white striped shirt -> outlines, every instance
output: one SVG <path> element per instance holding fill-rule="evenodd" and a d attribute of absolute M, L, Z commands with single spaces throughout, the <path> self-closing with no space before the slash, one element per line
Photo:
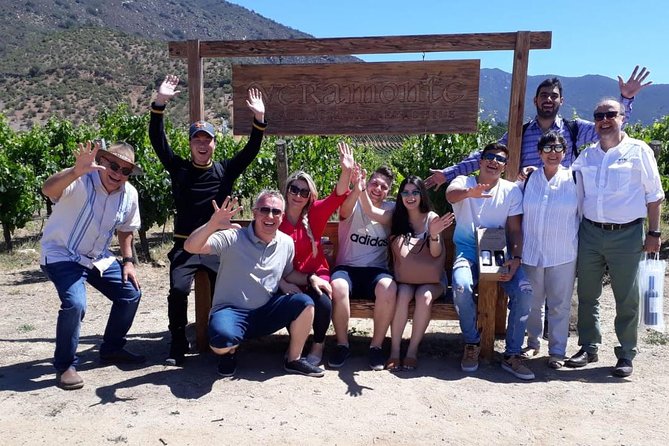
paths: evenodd
<path fill-rule="evenodd" d="M 525 185 L 523 201 L 523 263 L 531 266 L 546 267 L 555 266 L 574 261 L 577 255 L 579 218 L 578 213 L 578 193 L 571 169 L 560 166 L 555 175 L 548 182 L 543 167 L 533 172 Z"/>
<path fill-rule="evenodd" d="M 76 262 L 88 268 L 96 267 L 102 273 L 117 259 L 108 249 L 115 230 L 130 232 L 139 229 L 141 224 L 139 211 L 137 190 L 127 181 L 121 188 L 109 194 L 101 182 L 98 171 L 79 177 L 64 190 L 46 224 L 41 241 L 41 264 L 69 261 Z"/>

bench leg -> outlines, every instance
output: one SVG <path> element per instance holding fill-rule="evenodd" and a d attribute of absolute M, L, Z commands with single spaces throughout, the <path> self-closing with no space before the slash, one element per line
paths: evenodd
<path fill-rule="evenodd" d="M 500 283 L 498 283 L 495 317 L 495 334 L 497 337 L 504 338 L 506 333 L 507 311 L 508 301 L 508 297 L 505 293 Z"/>
<path fill-rule="evenodd" d="M 491 281 L 480 281 L 478 287 L 478 323 L 480 331 L 481 347 L 481 358 L 486 361 L 491 361 L 494 353 L 495 327 L 495 319 L 496 303 L 498 299 L 498 289 L 497 282 Z"/>
<path fill-rule="evenodd" d="M 211 308 L 212 299 L 211 286 L 208 275 L 206 271 L 197 271 L 195 275 L 195 308 L 196 330 L 196 341 L 198 351 L 202 353 L 209 350 L 208 335 L 208 319 Z"/>

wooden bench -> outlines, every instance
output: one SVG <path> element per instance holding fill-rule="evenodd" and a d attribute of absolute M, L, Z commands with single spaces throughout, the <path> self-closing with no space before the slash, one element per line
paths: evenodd
<path fill-rule="evenodd" d="M 478 323 L 481 333 L 481 357 L 485 360 L 491 360 L 494 352 L 494 341 L 496 335 L 504 335 L 506 323 L 506 298 L 501 287 L 498 282 L 490 281 L 481 281 L 478 287 Z M 196 338 L 199 351 L 203 352 L 208 350 L 208 319 L 211 306 L 211 288 L 206 271 L 198 271 L 195 276 L 195 296 Z M 459 320 L 454 304 L 446 301 L 442 298 L 432 304 L 431 320 Z M 358 300 L 350 299 L 352 318 L 373 318 L 374 302 L 367 300 Z M 447 252 L 445 268 L 449 276 L 453 265 L 454 251 L 451 231 L 444 233 Z M 331 240 L 335 253 L 338 245 L 338 222 L 328 222 L 323 235 Z M 409 314 L 413 315 L 413 303 L 409 310 Z M 243 225 L 250 223 L 246 220 L 238 222 Z"/>

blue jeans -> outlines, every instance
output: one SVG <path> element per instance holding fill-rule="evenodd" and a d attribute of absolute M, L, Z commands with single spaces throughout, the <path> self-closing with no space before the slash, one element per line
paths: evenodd
<path fill-rule="evenodd" d="M 243 309 L 230 306 L 221 308 L 210 315 L 208 332 L 211 346 L 215 348 L 227 348 L 237 346 L 244 340 L 255 338 L 271 334 L 283 328 L 289 327 L 294 320 L 298 318 L 305 308 L 315 305 L 312 298 L 304 293 L 278 295 L 273 296 L 264 306 L 253 309 Z"/>
<path fill-rule="evenodd" d="M 141 291 L 135 289 L 130 281 L 122 282 L 122 268 L 120 262 L 115 262 L 102 274 L 95 268 L 89 269 L 75 262 L 63 261 L 40 266 L 48 278 L 54 283 L 61 301 L 61 306 L 58 314 L 56 332 L 56 345 L 54 357 L 54 366 L 59 373 L 79 364 L 76 352 L 78 346 L 81 323 L 86 313 L 86 292 L 85 281 L 113 302 L 99 354 L 105 355 L 122 349 L 126 342 L 125 337 L 133 322 L 141 296 Z"/>
<path fill-rule="evenodd" d="M 480 342 L 480 335 L 477 325 L 477 308 L 473 294 L 473 287 L 478 281 L 478 265 L 473 261 L 459 255 L 454 262 L 453 277 L 453 299 L 459 316 L 461 329 L 465 344 L 476 344 Z M 506 333 L 506 346 L 505 355 L 517 355 L 521 353 L 528 318 L 532 299 L 532 289 L 521 266 L 510 281 L 501 283 L 504 290 L 509 297 L 509 312 Z"/>

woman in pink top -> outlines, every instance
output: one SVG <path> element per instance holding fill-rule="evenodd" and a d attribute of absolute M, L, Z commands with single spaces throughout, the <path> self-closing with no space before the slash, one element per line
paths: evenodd
<path fill-rule="evenodd" d="M 315 366 L 321 363 L 324 347 L 325 336 L 330 323 L 332 312 L 330 278 L 330 270 L 321 245 L 321 238 L 328 220 L 348 195 L 351 171 L 355 165 L 351 149 L 344 143 L 339 143 L 341 175 L 334 191 L 324 199 L 319 200 L 315 183 L 310 175 L 302 171 L 295 172 L 287 179 L 285 195 L 286 207 L 285 215 L 279 229 L 293 238 L 295 245 L 294 269 L 304 274 L 300 283 L 292 284 L 282 280 L 281 285 L 282 292 L 305 292 L 313 298 L 315 306 L 315 313 L 313 325 L 314 334 L 311 349 L 306 359 Z"/>

